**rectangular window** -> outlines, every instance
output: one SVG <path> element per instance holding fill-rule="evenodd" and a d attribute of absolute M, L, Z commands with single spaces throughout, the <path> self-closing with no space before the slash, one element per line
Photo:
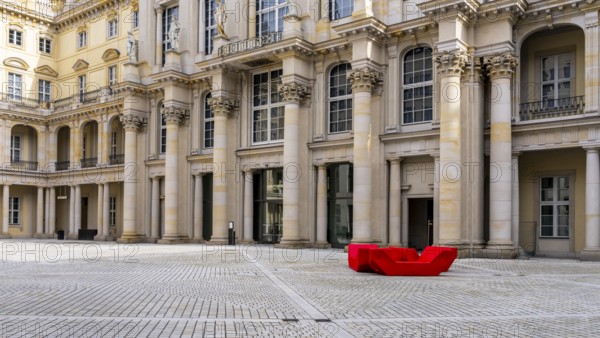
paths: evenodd
<path fill-rule="evenodd" d="M 39 41 L 39 51 L 43 53 L 50 54 L 51 52 L 51 40 L 44 38 L 40 38 Z"/>
<path fill-rule="evenodd" d="M 116 226 L 117 220 L 117 201 L 116 197 L 110 197 L 109 200 L 109 225 L 112 226 Z"/>
<path fill-rule="evenodd" d="M 540 184 L 540 237 L 555 237 L 568 238 L 569 234 L 570 218 L 569 220 L 570 210 L 570 184 L 568 176 L 560 176 L 556 177 L 542 177 Z"/>
<path fill-rule="evenodd" d="M 9 99 L 12 100 L 21 100 L 22 96 L 22 75 L 13 73 L 9 73 L 8 76 L 8 85 L 7 90 Z"/>
<path fill-rule="evenodd" d="M 211 97 L 209 93 L 205 99 L 204 110 L 204 148 L 213 148 L 214 142 L 214 115 L 211 107 L 208 103 L 208 99 Z"/>
<path fill-rule="evenodd" d="M 163 13 L 162 22 L 162 32 L 163 36 L 162 41 L 163 48 L 162 49 L 162 63 L 164 66 L 166 59 L 166 51 L 171 50 L 171 44 L 169 40 L 169 31 L 171 27 L 172 22 L 178 19 L 178 6 L 174 6 L 166 9 Z"/>
<path fill-rule="evenodd" d="M 81 101 L 82 102 L 84 101 L 86 90 L 86 75 L 82 75 L 78 77 L 78 89 Z"/>
<path fill-rule="evenodd" d="M 160 148 L 160 153 L 165 155 L 166 151 L 167 135 L 167 131 L 166 118 L 164 114 L 161 114 L 161 124 L 160 131 L 161 129 Z"/>
<path fill-rule="evenodd" d="M 109 86 L 113 86 L 117 84 L 117 67 L 115 66 L 110 66 L 108 69 L 108 84 Z"/>
<path fill-rule="evenodd" d="M 12 135 L 11 140 L 11 162 L 17 163 L 21 161 L 22 143 L 21 136 L 19 135 Z"/>
<path fill-rule="evenodd" d="M 418 47 L 407 52 L 404 57 L 403 66 L 403 124 L 407 124 L 418 123 L 432 120 L 433 102 L 433 72 L 432 49 L 428 47 Z"/>
<path fill-rule="evenodd" d="M 572 85 L 574 85 L 574 80 L 575 74 L 573 62 L 573 53 L 562 53 L 560 54 L 546 56 L 541 58 L 541 72 L 542 94 L 542 99 L 548 107 L 563 107 L 569 104 L 568 100 L 572 95 Z"/>
<path fill-rule="evenodd" d="M 271 33 L 283 31 L 283 18 L 288 12 L 287 1 L 283 0 L 257 0 L 256 5 L 257 9 L 256 22 L 256 32 L 257 36 L 265 35 Z"/>
<path fill-rule="evenodd" d="M 9 197 L 9 224 L 12 225 L 20 225 L 20 198 L 18 197 Z"/>
<path fill-rule="evenodd" d="M 205 36 L 205 52 L 208 56 L 212 53 L 214 45 L 213 44 L 213 37 L 217 34 L 215 16 L 214 18 L 215 4 L 215 0 L 205 0 L 204 5 L 204 14 Z"/>
<path fill-rule="evenodd" d="M 139 26 L 139 10 L 138 12 L 137 10 L 132 13 L 132 19 L 133 29 L 137 29 Z"/>
<path fill-rule="evenodd" d="M 22 46 L 22 32 L 14 29 L 10 29 L 9 32 L 9 44 L 17 45 L 18 46 Z"/>
<path fill-rule="evenodd" d="M 284 137 L 284 103 L 280 101 L 280 96 L 277 88 L 281 81 L 282 69 L 253 75 L 253 109 L 252 113 L 253 125 L 253 143 L 266 143 L 274 141 L 281 141 Z"/>
<path fill-rule="evenodd" d="M 113 157 L 117 155 L 117 132 L 115 131 L 114 130 L 111 134 L 111 156 L 113 156 Z"/>
<path fill-rule="evenodd" d="M 328 4 L 329 4 L 329 20 L 335 20 L 350 16 L 352 15 L 354 3 L 354 0 L 329 0 Z"/>
<path fill-rule="evenodd" d="M 78 33 L 78 39 L 77 44 L 78 48 L 82 48 L 86 46 L 87 44 L 87 32 L 85 31 L 83 31 Z"/>
<path fill-rule="evenodd" d="M 49 102 L 51 99 L 51 82 L 46 80 L 39 80 L 38 83 L 38 100 L 41 102 Z"/>
<path fill-rule="evenodd" d="M 118 32 L 118 21 L 117 19 L 113 19 L 113 20 L 108 21 L 108 37 L 109 39 L 114 37 L 117 36 Z"/>
<path fill-rule="evenodd" d="M 82 153 L 83 159 L 86 159 L 87 157 L 87 147 L 86 136 L 83 136 L 82 139 Z"/>

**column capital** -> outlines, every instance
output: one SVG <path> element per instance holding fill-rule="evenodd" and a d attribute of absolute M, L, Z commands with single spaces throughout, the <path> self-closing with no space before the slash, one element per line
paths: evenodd
<path fill-rule="evenodd" d="M 485 68 L 489 75 L 492 79 L 501 78 L 511 78 L 513 74 L 518 63 L 518 57 L 510 53 L 496 55 L 484 57 L 484 62 Z"/>
<path fill-rule="evenodd" d="M 214 116 L 221 115 L 228 116 L 235 107 L 235 101 L 221 96 L 219 97 L 212 97 L 208 99 L 208 105 L 212 108 Z"/>
<path fill-rule="evenodd" d="M 127 130 L 131 130 L 136 131 L 142 127 L 147 123 L 147 118 L 138 114 L 125 114 L 119 116 L 120 121 L 122 124 L 124 129 Z"/>
<path fill-rule="evenodd" d="M 598 152 L 600 151 L 600 145 L 590 145 L 586 146 L 583 146 L 583 148 L 587 153 L 591 153 Z"/>
<path fill-rule="evenodd" d="M 512 157 L 514 158 L 518 158 L 522 153 L 521 151 L 513 151 L 512 153 Z"/>
<path fill-rule="evenodd" d="M 309 88 L 306 86 L 298 82 L 291 82 L 287 83 L 281 84 L 277 87 L 279 93 L 282 97 L 282 101 L 286 103 L 298 104 L 299 105 L 303 98 L 310 93 Z"/>
<path fill-rule="evenodd" d="M 347 74 L 347 78 L 351 83 L 353 92 L 371 92 L 377 82 L 381 80 L 382 74 L 368 67 L 352 70 Z"/>
<path fill-rule="evenodd" d="M 327 164 L 326 162 L 317 162 L 313 163 L 314 166 L 320 169 L 321 168 L 326 168 Z"/>
<path fill-rule="evenodd" d="M 459 77 L 463 73 L 468 62 L 468 55 L 464 51 L 458 50 L 453 51 L 445 51 L 438 54 L 434 56 L 434 60 L 437 65 L 437 69 L 438 73 L 442 76 L 458 75 Z"/>
<path fill-rule="evenodd" d="M 387 160 L 391 163 L 398 163 L 402 162 L 403 158 L 403 157 L 396 155 L 388 155 L 390 156 L 386 156 L 386 160 Z"/>
<path fill-rule="evenodd" d="M 188 118 L 190 113 L 189 109 L 181 107 L 172 106 L 170 107 L 165 107 L 161 109 L 161 113 L 165 118 L 166 124 L 176 124 L 178 125 L 187 118 Z"/>
<path fill-rule="evenodd" d="M 155 4 L 154 9 L 157 15 L 159 15 L 163 13 L 164 9 L 162 6 L 163 5 L 156 5 Z"/>

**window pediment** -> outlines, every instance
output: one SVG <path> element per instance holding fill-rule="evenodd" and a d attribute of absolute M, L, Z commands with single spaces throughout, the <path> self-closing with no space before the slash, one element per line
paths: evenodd
<path fill-rule="evenodd" d="M 50 66 L 46 65 L 35 68 L 34 70 L 36 73 L 45 75 L 53 77 L 58 77 L 59 74 L 52 68 Z"/>
<path fill-rule="evenodd" d="M 103 53 L 102 58 L 105 61 L 109 61 L 118 58 L 120 55 L 121 54 L 119 50 L 112 48 L 110 49 L 108 49 Z"/>
<path fill-rule="evenodd" d="M 6 66 L 20 69 L 27 70 L 29 69 L 29 65 L 23 60 L 19 58 L 15 57 L 11 57 L 4 60 L 3 63 Z"/>
<path fill-rule="evenodd" d="M 81 59 L 80 59 L 76 61 L 72 68 L 77 71 L 79 70 L 86 69 L 89 65 L 89 63 Z"/>

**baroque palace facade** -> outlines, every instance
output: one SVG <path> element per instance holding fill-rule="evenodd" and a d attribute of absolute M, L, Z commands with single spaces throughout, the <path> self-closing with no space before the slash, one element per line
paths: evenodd
<path fill-rule="evenodd" d="M 465 254 L 513 257 L 520 253 L 600 260 L 600 37 L 598 23 L 600 1 L 585 0 L 446 0 L 418 1 L 332 0 L 261 1 L 171 0 L 20 1 L 0 1 L 3 26 L 0 35 L 2 93 L 0 97 L 1 237 L 53 238 L 60 232 L 70 239 L 92 236 L 96 240 L 172 243 L 189 242 L 226 243 L 229 222 L 234 221 L 238 242 L 275 244 L 286 247 L 327 246 L 341 247 L 355 241 L 422 248 L 431 243 L 459 246 Z"/>

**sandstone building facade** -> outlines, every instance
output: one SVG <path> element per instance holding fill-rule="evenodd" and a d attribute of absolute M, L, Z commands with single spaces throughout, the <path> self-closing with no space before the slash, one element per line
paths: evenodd
<path fill-rule="evenodd" d="M 2 93 L 0 97 L 1 237 L 54 237 L 59 230 L 71 238 L 91 233 L 96 240 L 174 243 L 193 242 L 225 243 L 229 222 L 234 221 L 238 241 L 302 247 L 366 242 L 422 248 L 431 243 L 460 246 L 466 253 L 515 256 L 519 251 L 542 255 L 600 259 L 600 37 L 598 25 L 599 1 L 452 0 L 410 1 L 340 0 L 252 1 L 178 0 L 0 1 L 4 27 L 0 32 Z M 129 51 L 128 32 L 137 42 L 134 55 Z"/>

